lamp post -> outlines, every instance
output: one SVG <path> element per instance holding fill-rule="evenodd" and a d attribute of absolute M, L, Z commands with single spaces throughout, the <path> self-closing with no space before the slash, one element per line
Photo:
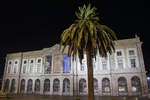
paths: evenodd
<path fill-rule="evenodd" d="M 150 90 L 150 76 L 147 77 L 148 89 L 149 90 L 148 93 Z"/>

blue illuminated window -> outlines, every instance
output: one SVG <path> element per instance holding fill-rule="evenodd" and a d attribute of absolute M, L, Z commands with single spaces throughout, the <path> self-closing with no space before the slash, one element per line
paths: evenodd
<path fill-rule="evenodd" d="M 69 73 L 71 69 L 71 60 L 69 56 L 68 55 L 64 55 L 63 66 L 63 72 L 65 73 Z"/>

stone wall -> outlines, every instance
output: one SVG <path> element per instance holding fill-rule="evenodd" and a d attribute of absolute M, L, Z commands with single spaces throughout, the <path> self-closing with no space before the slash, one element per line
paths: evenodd
<path fill-rule="evenodd" d="M 82 94 L 79 90 L 80 90 L 79 83 L 80 79 L 86 79 L 86 85 L 88 81 L 87 78 L 87 69 L 86 65 L 84 66 L 82 70 L 81 69 L 81 65 L 78 58 L 74 61 L 71 60 L 71 69 L 69 73 L 64 73 L 63 70 L 63 65 L 62 59 L 57 59 L 56 55 L 60 55 L 62 58 L 65 53 L 66 55 L 67 53 L 67 48 L 64 53 L 63 55 L 59 49 L 59 45 L 57 44 L 52 47 L 48 48 L 45 48 L 41 50 L 25 52 L 16 53 L 8 54 L 6 58 L 6 62 L 5 67 L 3 78 L 3 84 L 2 89 L 4 92 L 5 88 L 5 84 L 7 79 L 9 79 L 10 80 L 8 93 L 9 91 L 10 93 L 12 79 L 16 79 L 15 89 L 15 93 L 20 93 L 20 89 L 21 81 L 23 78 L 25 81 L 25 89 L 24 93 L 26 94 L 27 93 L 27 89 L 28 79 L 32 79 L 33 82 L 32 93 L 35 93 L 35 80 L 38 79 L 40 80 L 40 94 L 43 94 L 44 84 L 44 80 L 49 78 L 50 82 L 50 90 L 49 95 L 54 95 L 53 88 L 53 83 L 55 79 L 59 79 L 60 85 L 59 91 L 57 95 L 87 95 L 87 92 Z M 99 54 L 97 55 L 95 63 L 94 76 L 94 78 L 98 80 L 98 93 L 95 95 L 108 95 L 117 96 L 121 94 L 118 91 L 119 87 L 118 86 L 118 79 L 123 76 L 126 80 L 127 84 L 127 94 L 124 95 L 126 95 L 132 96 L 130 95 L 135 95 L 135 93 L 133 93 L 133 88 L 131 80 L 134 76 L 137 76 L 140 80 L 141 88 L 140 95 L 146 94 L 148 91 L 147 85 L 145 68 L 144 63 L 142 51 L 141 47 L 142 43 L 139 38 L 140 37 L 136 37 L 136 38 L 120 40 L 116 41 L 116 45 L 115 46 L 116 52 L 111 55 L 108 55 L 106 62 L 105 59 L 101 58 Z M 46 56 L 52 56 L 52 65 L 51 71 L 48 75 L 44 73 L 45 69 L 45 60 Z M 13 73 L 13 70 L 9 74 L 8 71 L 9 61 L 15 62 L 16 58 L 17 59 L 19 64 L 17 69 L 17 73 Z M 110 85 L 110 93 L 103 93 L 102 80 L 105 78 L 109 79 Z M 69 79 L 70 83 L 70 92 L 66 94 L 64 93 L 63 92 L 63 82 L 65 78 Z M 136 54 L 134 58 L 135 58 L 135 68 L 131 68 L 131 64 L 129 58 L 129 53 L 128 55 L 129 50 L 134 50 L 135 54 Z M 123 62 L 123 70 L 116 66 L 118 66 L 118 59 L 121 59 Z M 37 71 L 38 58 L 42 60 L 40 68 L 40 72 Z M 23 67 L 24 62 L 23 62 L 26 58 L 27 60 L 27 68 L 24 74 L 24 71 L 23 73 L 24 68 Z M 117 53 L 117 52 L 121 52 L 122 57 L 118 58 Z M 29 71 L 31 70 L 31 63 L 33 59 L 33 71 Z M 106 70 L 103 69 L 104 65 L 106 68 Z M 85 63 L 87 62 L 86 59 L 86 55 L 85 58 Z M 56 64 L 58 68 L 53 68 L 56 67 Z M 105 62 L 103 64 L 103 59 Z M 14 67 L 11 69 L 14 70 Z M 57 69 L 59 69 L 58 73 Z"/>

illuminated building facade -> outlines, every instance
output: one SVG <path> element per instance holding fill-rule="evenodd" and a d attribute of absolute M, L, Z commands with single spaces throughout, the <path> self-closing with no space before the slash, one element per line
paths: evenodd
<path fill-rule="evenodd" d="M 83 58 L 81 65 L 78 58 L 74 61 L 65 54 L 67 54 L 67 50 L 65 51 L 66 53 L 62 54 L 59 50 L 59 45 L 54 45 L 54 46 L 49 48 L 45 48 L 41 50 L 25 52 L 16 53 L 8 54 L 6 58 L 6 61 L 2 84 L 2 91 L 17 94 L 15 93 L 27 94 L 31 94 L 56 95 L 87 95 L 88 93 L 87 67 L 86 54 Z M 103 96 L 104 95 L 118 96 L 121 95 L 143 95 L 147 93 L 148 89 L 147 85 L 145 68 L 144 63 L 142 51 L 141 47 L 142 43 L 137 35 L 135 38 L 129 39 L 125 39 L 116 41 L 116 46 L 115 44 L 116 51 L 112 55 L 108 55 L 108 58 L 103 58 L 98 55 L 97 54 L 96 59 L 97 60 L 93 59 L 94 76 L 94 89 L 95 95 Z"/>

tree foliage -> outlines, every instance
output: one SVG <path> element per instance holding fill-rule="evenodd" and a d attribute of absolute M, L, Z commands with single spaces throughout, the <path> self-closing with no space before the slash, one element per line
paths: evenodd
<path fill-rule="evenodd" d="M 98 16 L 96 12 L 97 9 L 95 7 L 91 7 L 91 4 L 87 5 L 89 6 L 84 5 L 83 7 L 79 7 L 77 12 L 75 12 L 77 18 L 72 25 L 71 25 L 66 29 L 62 32 L 60 46 L 61 48 L 63 44 L 63 50 L 68 46 L 69 46 L 68 51 L 68 55 L 71 56 L 71 54 L 74 59 L 78 52 L 78 55 L 80 59 L 80 62 L 83 58 L 83 55 L 86 49 L 89 48 L 90 48 L 92 57 L 95 57 L 98 51 L 101 57 L 107 57 L 108 52 L 110 54 L 115 50 L 114 45 L 114 40 L 117 40 L 116 36 L 113 30 L 112 30 L 108 27 L 105 25 L 100 24 L 99 21 L 100 21 Z"/>

